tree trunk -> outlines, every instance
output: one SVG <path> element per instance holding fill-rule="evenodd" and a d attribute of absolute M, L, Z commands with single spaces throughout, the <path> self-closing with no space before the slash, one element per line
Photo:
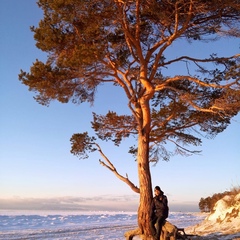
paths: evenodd
<path fill-rule="evenodd" d="M 153 97 L 154 91 L 152 86 L 147 79 L 147 72 L 143 64 L 140 71 L 140 80 L 145 89 L 145 93 L 139 100 L 139 106 L 141 107 L 136 109 L 137 114 L 139 117 L 138 121 L 140 124 L 138 130 L 138 154 L 137 158 L 138 164 L 138 172 L 140 195 L 140 201 L 138 211 L 138 225 L 141 231 L 144 236 L 144 239 L 148 239 L 148 236 L 151 235 L 150 224 L 150 215 L 152 196 L 152 189 L 151 176 L 149 166 L 149 138 L 151 122 L 151 115 L 149 103 L 150 99 Z"/>
<path fill-rule="evenodd" d="M 142 233 L 143 234 L 147 236 L 151 235 L 150 226 L 150 212 L 152 197 L 152 191 L 151 176 L 149 166 L 149 146 L 148 141 L 145 141 L 148 137 L 145 136 L 141 134 L 139 134 L 138 145 L 138 173 L 139 177 L 140 193 L 140 201 L 138 211 L 138 224 L 140 229 Z"/>

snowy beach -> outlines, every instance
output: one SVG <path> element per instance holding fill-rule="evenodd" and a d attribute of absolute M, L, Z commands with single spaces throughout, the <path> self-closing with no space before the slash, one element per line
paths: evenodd
<path fill-rule="evenodd" d="M 129 230 L 137 227 L 137 217 L 136 213 L 130 212 L 93 212 L 45 211 L 14 211 L 0 210 L 0 240 L 41 239 L 48 240 L 52 239 L 56 240 L 65 239 L 78 240 L 76 239 L 87 240 L 98 240 L 103 239 L 108 240 L 112 239 L 119 240 L 124 240 L 124 233 Z M 198 213 L 189 213 L 176 212 L 171 213 L 168 220 L 175 225 L 179 227 L 187 227 L 201 222 L 205 217 L 205 215 Z"/>

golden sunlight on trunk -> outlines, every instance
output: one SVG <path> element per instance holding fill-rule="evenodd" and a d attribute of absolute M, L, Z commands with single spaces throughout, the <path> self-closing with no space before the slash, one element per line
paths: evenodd
<path fill-rule="evenodd" d="M 150 174 L 148 157 L 149 153 L 149 149 L 148 142 L 145 141 L 146 136 L 139 135 L 141 136 L 139 136 L 138 151 L 138 173 L 139 177 L 140 193 L 140 202 L 138 212 L 138 223 L 139 227 L 145 236 L 146 235 L 150 235 L 150 209 L 152 197 L 152 187 Z M 144 230 L 145 232 L 142 231 Z"/>

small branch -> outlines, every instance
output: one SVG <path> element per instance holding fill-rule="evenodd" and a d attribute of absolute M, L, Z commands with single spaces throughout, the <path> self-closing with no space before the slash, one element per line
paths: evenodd
<path fill-rule="evenodd" d="M 227 60 L 240 57 L 240 54 L 238 54 L 228 57 L 224 57 L 214 58 L 214 59 L 212 58 L 200 59 L 187 56 L 182 56 L 178 58 L 174 59 L 159 65 L 160 66 L 165 65 L 163 66 L 169 65 L 175 62 L 178 62 L 182 60 L 188 60 L 194 62 L 201 62 L 205 63 L 210 62 L 217 62 L 215 61 L 220 62 L 226 60 Z"/>
<path fill-rule="evenodd" d="M 185 151 L 186 152 L 191 153 L 189 154 L 194 154 L 198 153 L 198 154 L 202 152 L 200 151 L 194 150 L 190 150 L 185 148 L 174 141 L 170 139 L 168 139 L 169 141 L 173 143 L 179 148 Z"/>

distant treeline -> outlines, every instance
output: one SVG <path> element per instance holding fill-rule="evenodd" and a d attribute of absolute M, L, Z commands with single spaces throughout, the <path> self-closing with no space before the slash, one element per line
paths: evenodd
<path fill-rule="evenodd" d="M 240 193 L 240 185 L 239 187 L 235 187 L 230 190 L 231 191 L 226 191 L 222 193 L 218 193 L 214 194 L 210 197 L 210 196 L 206 198 L 201 198 L 199 204 L 199 208 L 201 212 L 212 212 L 215 204 L 216 204 L 217 201 L 228 195 L 229 196 L 234 196 L 239 193 Z M 231 205 L 231 202 L 230 203 Z"/>

